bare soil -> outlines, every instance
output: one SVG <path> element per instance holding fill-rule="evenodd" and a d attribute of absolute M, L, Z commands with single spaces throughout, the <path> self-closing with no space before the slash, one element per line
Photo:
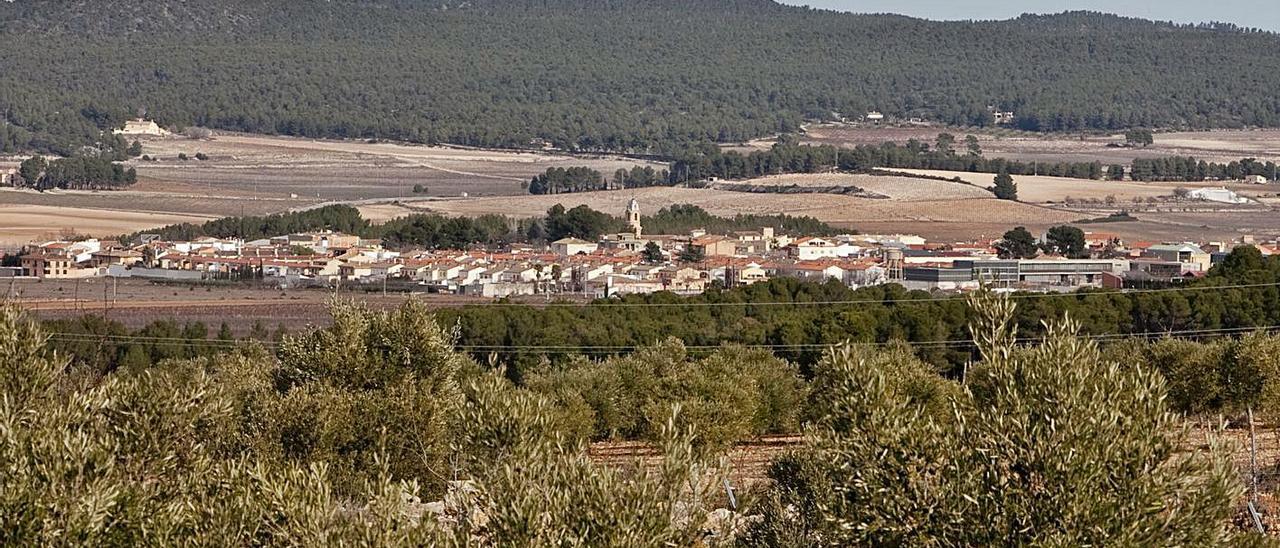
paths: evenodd
<path fill-rule="evenodd" d="M 175 138 L 148 140 L 143 145 L 143 153 L 159 160 L 151 162 L 136 161 L 140 179 L 151 188 L 168 192 L 242 196 L 322 202 L 414 197 L 413 186 L 424 185 L 428 196 L 509 195 L 522 193 L 521 184 L 550 167 L 586 166 L 608 174 L 620 168 L 657 164 L 610 156 L 576 156 L 536 152 L 499 151 L 396 143 L 323 140 L 221 133 L 210 140 Z M 209 157 L 203 161 L 193 159 L 198 152 Z M 178 160 L 178 154 L 186 154 L 190 160 Z"/>
<path fill-rule="evenodd" d="M 301 209 L 328 203 L 388 201 L 403 197 L 444 196 L 499 196 L 523 194 L 522 183 L 551 167 L 588 166 L 608 175 L 618 169 L 649 165 L 661 170 L 665 165 L 611 155 L 572 155 L 536 152 L 496 151 L 457 147 L 306 139 L 257 135 L 219 134 L 209 140 L 194 140 L 179 136 L 142 139 L 143 154 L 156 160 L 133 159 L 128 164 L 138 170 L 139 182 L 124 191 L 0 191 L 0 238 L 0 243 L 24 243 L 70 227 L 95 236 L 112 235 L 178 222 L 237 215 L 262 215 Z M 16 165 L 17 158 L 0 159 L 0 166 Z M 422 185 L 427 192 L 413 193 L 414 185 Z M 17 218 L 12 211 L 34 211 Z M 198 152 L 208 159 L 195 159 Z M 46 207 L 30 210 L 31 205 Z"/>
<path fill-rule="evenodd" d="M 151 227 L 183 222 L 206 220 L 206 216 L 125 209 L 116 210 L 58 206 L 5 204 L 0 202 L 0 248 L 17 246 L 30 241 L 49 240 L 72 235 L 86 235 L 109 237 Z M 23 195 L 19 192 L 0 192 L 0 200 L 11 195 Z"/>

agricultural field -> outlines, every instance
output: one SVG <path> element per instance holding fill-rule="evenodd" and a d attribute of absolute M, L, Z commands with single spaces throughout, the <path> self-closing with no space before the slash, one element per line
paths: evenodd
<path fill-rule="evenodd" d="M 993 175 L 904 169 L 899 172 L 959 179 L 968 184 L 912 177 L 835 174 L 782 175 L 729 183 L 710 189 L 650 188 L 633 191 L 531 196 L 521 188 L 525 181 L 548 168 L 584 165 L 605 173 L 637 165 L 664 165 L 616 156 L 503 151 L 376 142 L 323 140 L 241 134 L 222 134 L 203 140 L 175 137 L 143 139 L 143 154 L 154 160 L 134 159 L 140 183 L 121 191 L 0 191 L 0 245 L 12 246 L 65 233 L 109 236 L 159 225 L 235 215 L 259 215 L 350 202 L 375 223 L 415 212 L 469 215 L 496 213 L 516 217 L 539 216 L 557 202 L 569 207 L 581 204 L 618 214 L 633 195 L 648 213 L 673 204 L 692 203 L 720 216 L 744 213 L 805 215 L 865 232 L 914 232 L 933 239 L 960 240 L 993 237 L 1018 224 L 1033 229 L 1100 216 L 1123 207 L 1138 210 L 1140 222 L 1109 223 L 1106 230 L 1145 240 L 1280 235 L 1280 225 L 1268 209 L 1280 203 L 1280 190 L 1269 186 L 1227 185 L 1257 202 L 1238 208 L 1168 207 L 1167 201 L 1178 187 L 1196 187 L 1191 183 L 1142 183 L 1079 180 L 1041 176 L 1015 176 L 1023 203 L 997 202 L 987 190 Z M 1146 149 L 1114 148 L 1105 144 L 1124 140 L 1115 136 L 1044 136 L 1003 129 L 976 132 L 987 155 L 1051 161 L 1092 160 L 1127 162 L 1134 157 L 1185 154 L 1221 161 L 1250 156 L 1280 159 L 1280 131 L 1224 131 L 1156 134 L 1156 144 Z M 866 128 L 827 125 L 807 127 L 806 141 L 847 146 L 913 139 L 931 141 L 942 130 L 962 137 L 968 130 L 942 127 Z M 774 191 L 771 187 L 858 187 L 866 192 L 860 196 L 808 193 L 802 190 Z M 741 145 L 745 149 L 767 148 L 772 140 L 762 139 Z M 742 185 L 757 187 L 758 192 L 740 192 Z"/>
<path fill-rule="evenodd" d="M 119 209 L 99 209 L 75 207 L 5 203 L 5 198 L 22 192 L 0 192 L 0 248 L 16 246 L 35 240 L 47 240 L 74 235 L 89 234 L 110 237 L 152 227 L 182 222 L 206 220 L 208 216 L 144 211 L 123 207 Z"/>
<path fill-rule="evenodd" d="M 480 196 L 521 194 L 520 184 L 551 167 L 587 166 L 605 173 L 647 162 L 604 156 L 587 157 L 535 152 L 499 151 L 380 142 L 338 141 L 221 133 L 210 140 L 171 138 L 144 141 L 143 153 L 159 160 L 151 162 L 136 161 L 141 181 L 155 189 L 253 197 L 293 199 L 308 202 L 349 201 L 412 197 L 415 184 L 426 187 L 426 196 Z M 209 158 L 203 161 L 193 159 L 198 152 Z M 178 160 L 179 154 L 186 154 L 189 160 Z"/>
<path fill-rule="evenodd" d="M 882 196 L 890 200 L 911 202 L 920 201 L 934 201 L 946 199 L 976 199 L 989 198 L 993 195 L 980 185 L 943 181 L 914 177 L 891 176 L 860 174 L 824 173 L 826 174 L 789 174 L 764 177 L 742 181 L 732 181 L 734 187 L 747 186 L 759 187 L 763 190 L 772 187 L 798 187 L 802 188 L 857 187 L 871 194 Z"/>
<path fill-rule="evenodd" d="M 178 136 L 141 139 L 143 154 L 155 161 L 133 160 L 128 164 L 138 170 L 139 182 L 124 191 L 0 191 L 0 208 L 24 211 L 24 216 L 0 216 L 0 242 L 24 242 L 71 227 L 81 234 L 108 236 L 165 224 L 235 215 L 261 215 L 341 202 L 376 202 L 416 196 L 506 196 L 523 194 L 522 183 L 551 167 L 588 166 L 605 173 L 638 165 L 664 165 L 614 156 L 576 156 L 537 152 L 492 151 L 476 149 L 219 133 L 210 139 L 198 140 Z M 415 185 L 425 186 L 425 192 L 414 194 Z M 16 165 L 18 159 L 8 158 L 3 165 Z"/>
<path fill-rule="evenodd" d="M 1208 186 L 1191 183 L 1148 183 L 1128 181 L 1110 181 L 1027 175 L 1011 175 L 1017 185 L 1019 200 L 1033 203 L 1060 203 L 1074 199 L 1106 199 L 1109 195 L 1120 201 L 1131 201 L 1135 198 L 1167 198 L 1173 196 L 1175 188 L 1184 187 Z M 911 169 L 892 169 L 891 171 L 935 177 L 958 178 L 977 187 L 985 188 L 993 185 L 995 175 L 988 173 L 980 173 Z"/>
<path fill-rule="evenodd" d="M 912 138 L 932 144 L 939 133 L 946 132 L 956 136 L 960 148 L 967 133 L 977 136 L 985 156 L 1027 161 L 1062 162 L 1089 162 L 1097 160 L 1105 164 L 1128 164 L 1135 158 L 1152 158 L 1168 156 L 1191 156 L 1211 162 L 1228 162 L 1250 157 L 1265 161 L 1280 161 L 1280 130 L 1215 130 L 1211 131 L 1155 133 L 1153 146 L 1139 148 L 1116 147 L 1107 145 L 1124 143 L 1124 134 L 1038 134 L 1000 128 L 950 128 L 938 126 L 918 127 L 857 127 L 845 125 L 816 125 L 807 127 L 802 142 L 849 147 L 864 144 L 874 145 L 889 141 L 902 143 Z M 746 148 L 769 147 L 772 142 L 760 140 L 748 144 Z"/>
<path fill-rule="evenodd" d="M 388 218 L 414 212 L 428 212 L 468 216 L 495 213 L 519 217 L 538 216 L 557 203 L 571 208 L 582 204 L 604 212 L 620 214 L 634 196 L 647 214 L 675 204 L 696 204 L 714 215 L 731 216 L 738 214 L 784 214 L 810 216 L 826 222 L 867 232 L 912 232 L 931 238 L 977 238 L 998 236 L 1016 224 L 1045 228 L 1079 218 L 1077 213 L 1059 211 L 1034 205 L 997 200 L 984 191 L 962 184 L 903 178 L 903 184 L 942 184 L 956 196 L 943 195 L 930 199 L 914 191 L 899 191 L 904 195 L 913 195 L 916 199 L 877 199 L 827 194 L 786 194 L 739 192 L 723 190 L 655 187 L 631 190 L 514 197 L 453 198 L 406 202 L 397 206 L 381 205 L 362 209 L 363 213 L 375 217 Z M 881 182 L 876 188 L 887 190 L 888 184 Z"/>

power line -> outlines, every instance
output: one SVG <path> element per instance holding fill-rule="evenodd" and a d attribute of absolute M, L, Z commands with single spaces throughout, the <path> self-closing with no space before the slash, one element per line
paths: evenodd
<path fill-rule="evenodd" d="M 560 302 L 546 303 L 525 303 L 503 302 L 462 304 L 458 307 L 516 307 L 549 308 L 579 307 L 620 308 L 695 307 L 722 307 L 737 306 L 752 307 L 775 306 L 823 306 L 857 304 L 903 304 L 952 301 L 963 300 L 963 295 L 955 296 L 914 298 L 807 301 L 728 302 L 637 303 L 627 302 L 607 302 L 573 303 Z M 1280 286 L 1280 282 L 1253 284 L 1179 287 L 1150 289 L 1135 289 L 1086 293 L 1075 292 L 1063 293 L 1033 293 L 1007 294 L 1006 297 L 1015 300 L 1024 300 L 1046 298 L 1076 298 L 1090 296 L 1104 296 L 1167 293 L 1274 287 Z"/>

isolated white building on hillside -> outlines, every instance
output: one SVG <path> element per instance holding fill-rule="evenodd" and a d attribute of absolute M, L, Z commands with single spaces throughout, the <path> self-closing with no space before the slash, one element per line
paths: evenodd
<path fill-rule="evenodd" d="M 162 128 L 152 120 L 135 119 L 126 121 L 123 128 L 114 130 L 113 134 L 124 135 L 153 136 L 165 136 L 170 134 L 170 132 Z"/>

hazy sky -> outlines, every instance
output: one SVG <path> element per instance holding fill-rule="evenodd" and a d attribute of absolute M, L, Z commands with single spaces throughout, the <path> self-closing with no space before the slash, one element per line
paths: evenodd
<path fill-rule="evenodd" d="M 1024 13 L 1054 13 L 1072 10 L 1091 10 L 1165 21 L 1188 22 L 1219 21 L 1280 32 L 1280 0 L 780 0 L 784 3 L 863 13 L 896 13 L 931 19 L 1008 19 Z"/>

